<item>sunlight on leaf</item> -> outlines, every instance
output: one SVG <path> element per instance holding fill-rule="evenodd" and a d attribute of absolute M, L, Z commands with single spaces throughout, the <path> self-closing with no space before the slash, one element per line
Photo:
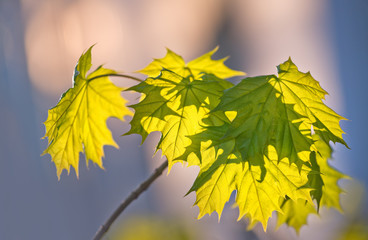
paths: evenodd
<path fill-rule="evenodd" d="M 283 221 L 294 226 L 297 230 L 305 223 L 309 212 L 316 212 L 313 199 L 325 206 L 339 207 L 338 201 L 341 191 L 336 182 L 345 176 L 328 166 L 327 162 L 332 148 L 328 145 L 328 141 L 339 142 L 347 146 L 342 137 L 342 132 L 338 122 L 343 118 L 324 105 L 322 101 L 326 93 L 312 77 L 309 73 L 300 73 L 290 59 L 284 63 L 278 66 L 279 78 L 274 75 L 244 78 L 240 83 L 225 91 L 218 106 L 210 112 L 208 118 L 219 113 L 224 113 L 228 116 L 228 120 L 214 126 L 208 126 L 201 132 L 189 137 L 192 143 L 184 152 L 183 157 L 188 157 L 194 154 L 201 160 L 201 170 L 190 191 L 196 191 L 196 204 L 199 208 L 199 217 L 216 211 L 220 217 L 224 206 L 233 191 L 236 190 L 236 204 L 239 208 L 239 220 L 244 216 L 250 219 L 250 228 L 260 222 L 266 230 L 268 220 L 275 210 L 284 216 Z M 294 203 L 304 202 L 314 209 L 305 214 L 305 218 L 286 221 Z M 282 204 L 285 199 L 290 199 L 287 203 Z M 315 131 L 314 136 L 311 130 L 312 126 Z M 284 214 L 283 209 L 287 210 Z"/>
<path fill-rule="evenodd" d="M 223 90 L 232 86 L 230 82 L 218 78 L 213 75 L 203 75 L 199 78 L 187 77 L 183 77 L 169 70 L 163 70 L 159 76 L 155 78 L 149 78 L 145 81 L 129 89 L 138 92 L 143 93 L 145 97 L 137 104 L 131 106 L 136 111 L 131 122 L 131 130 L 126 134 L 140 134 L 143 142 L 150 132 L 159 131 L 163 134 L 156 149 L 162 149 L 162 154 L 166 156 L 168 160 L 170 169 L 174 162 L 182 159 L 176 159 L 183 154 L 186 146 L 190 145 L 191 141 L 187 136 L 203 131 L 203 126 L 207 125 L 202 120 L 218 103 Z M 191 160 L 187 162 L 194 164 Z"/>
<path fill-rule="evenodd" d="M 57 170 L 57 175 L 59 179 L 63 169 L 70 171 L 70 166 L 74 167 L 77 177 L 78 175 L 79 155 L 80 151 L 85 153 L 87 165 L 89 159 L 103 169 L 102 158 L 104 155 L 103 145 L 111 145 L 118 148 L 118 146 L 113 139 L 111 133 L 106 125 L 106 121 L 109 117 L 113 117 L 123 120 L 124 116 L 132 114 L 125 106 L 126 101 L 121 96 L 122 88 L 117 87 L 105 76 L 117 73 L 112 70 L 99 67 L 87 76 L 87 72 L 91 67 L 91 47 L 81 56 L 75 69 L 74 78 L 74 86 L 64 93 L 56 106 L 49 110 L 47 120 L 45 121 L 46 133 L 44 137 L 47 137 L 49 145 L 43 154 L 50 154 Z"/>
<path fill-rule="evenodd" d="M 277 212 L 279 226 L 285 223 L 299 232 L 310 214 L 318 214 L 320 207 L 331 207 L 341 211 L 340 195 L 343 191 L 338 184 L 339 180 L 348 177 L 333 168 L 328 161 L 331 157 L 332 149 L 329 142 L 342 144 L 347 147 L 339 121 L 345 119 L 324 104 L 324 98 L 327 93 L 309 73 L 300 72 L 294 63 L 289 59 L 277 67 L 278 75 L 270 75 L 244 78 L 236 86 L 224 79 L 245 74 L 227 67 L 224 62 L 227 58 L 213 61 L 212 57 L 217 48 L 186 64 L 182 57 L 168 49 L 165 57 L 155 60 L 139 72 L 148 75 L 148 79 L 126 90 L 142 94 L 141 100 L 136 104 L 130 106 L 135 112 L 130 124 L 132 129 L 124 135 L 135 134 L 142 135 L 142 144 L 149 134 L 156 131 L 162 134 L 156 148 L 167 158 L 169 171 L 175 162 L 188 162 L 187 166 L 196 165 L 200 168 L 198 175 L 188 193 L 195 192 L 196 196 L 195 204 L 200 208 L 198 218 L 217 212 L 219 218 L 232 193 L 236 192 L 235 205 L 239 210 L 239 220 L 245 217 L 249 219 L 248 229 L 253 228 L 257 223 L 261 223 L 265 232 L 272 213 Z M 69 172 L 71 165 L 75 170 L 78 177 L 79 153 L 85 153 L 87 164 L 90 160 L 102 168 L 103 146 L 108 144 L 117 147 L 105 122 L 110 116 L 123 120 L 124 116 L 133 115 L 125 106 L 126 101 L 121 97 L 122 89 L 111 83 L 107 76 L 117 75 L 115 71 L 100 67 L 88 75 L 91 65 L 91 47 L 81 56 L 75 69 L 74 86 L 63 94 L 58 104 L 50 110 L 45 125 L 49 145 L 44 152 L 50 154 L 56 166 L 59 179 L 64 168 Z"/>
<path fill-rule="evenodd" d="M 281 205 L 282 213 L 278 212 L 277 217 L 277 222 L 278 226 L 279 226 L 285 223 L 289 226 L 293 227 L 296 231 L 298 234 L 299 232 L 301 227 L 307 224 L 307 219 L 310 214 L 317 214 L 317 212 L 314 206 L 310 203 L 302 199 L 298 199 L 297 201 L 294 201 L 288 198 L 287 199 L 283 199 Z"/>
<path fill-rule="evenodd" d="M 216 76 L 223 79 L 232 77 L 237 76 L 245 75 L 245 73 L 243 72 L 233 70 L 227 67 L 224 63 L 228 58 L 224 58 L 219 60 L 213 60 L 212 55 L 218 50 L 218 46 L 216 48 L 209 52 L 203 55 L 198 58 L 193 60 L 186 64 L 183 58 L 175 53 L 168 48 L 166 56 L 160 59 L 156 59 L 152 62 L 146 67 L 138 72 L 149 76 L 150 77 L 157 77 L 160 73 L 163 68 L 170 70 L 181 76 L 186 77 L 192 75 L 196 78 L 202 73 L 217 75 Z"/>

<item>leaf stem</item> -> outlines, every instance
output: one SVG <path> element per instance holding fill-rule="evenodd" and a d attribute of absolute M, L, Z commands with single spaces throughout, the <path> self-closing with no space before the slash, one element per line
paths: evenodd
<path fill-rule="evenodd" d="M 144 192 L 162 173 L 167 167 L 168 166 L 168 162 L 167 160 L 163 163 L 157 168 L 155 170 L 150 177 L 140 184 L 138 188 L 137 188 L 132 192 L 130 194 L 119 206 L 112 214 L 104 224 L 100 226 L 93 239 L 96 240 L 100 240 L 109 229 L 110 227 L 114 222 L 117 218 L 124 210 L 128 205 L 140 196 L 140 194 Z"/>
<path fill-rule="evenodd" d="M 143 80 L 129 75 L 121 74 L 102 74 L 104 75 L 99 75 L 89 79 L 87 80 L 91 81 L 98 78 L 104 77 L 108 77 L 112 76 L 121 77 L 128 78 L 134 80 L 134 81 L 143 82 Z"/>

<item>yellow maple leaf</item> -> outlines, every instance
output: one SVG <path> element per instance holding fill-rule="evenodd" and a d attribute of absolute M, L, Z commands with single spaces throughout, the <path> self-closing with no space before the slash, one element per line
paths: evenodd
<path fill-rule="evenodd" d="M 282 210 L 283 213 L 279 212 L 277 212 L 277 223 L 278 227 L 285 223 L 289 226 L 293 227 L 299 235 L 300 229 L 302 226 L 307 225 L 307 219 L 310 214 L 318 214 L 316 209 L 314 205 L 313 205 L 309 202 L 302 199 L 298 199 L 297 201 L 293 201 L 292 199 L 288 198 L 284 199 L 282 199 L 282 202 L 280 206 Z"/>
<path fill-rule="evenodd" d="M 286 158 L 279 161 L 275 148 L 269 144 L 267 154 L 263 154 L 264 160 L 264 165 L 260 165 L 253 161 L 249 162 L 243 160 L 239 152 L 234 152 L 235 146 L 235 139 L 229 139 L 224 142 L 221 138 L 228 128 L 228 123 L 218 127 L 210 127 L 205 131 L 190 137 L 196 148 L 187 149 L 183 156 L 187 156 L 190 151 L 202 159 L 201 170 L 198 176 L 189 192 L 196 191 L 196 200 L 195 205 L 199 206 L 199 213 L 198 218 L 216 211 L 220 219 L 225 203 L 229 200 L 231 193 L 236 190 L 237 193 L 235 206 L 239 206 L 239 220 L 244 216 L 248 217 L 250 221 L 249 229 L 259 222 L 261 223 L 266 230 L 268 221 L 274 211 L 283 212 L 279 205 L 279 201 L 287 196 L 295 201 L 301 199 L 313 204 L 310 194 L 310 188 L 300 188 L 307 183 L 310 170 L 307 166 L 303 166 L 300 171 L 294 163 L 290 164 Z"/>
<path fill-rule="evenodd" d="M 87 72 L 91 67 L 91 46 L 80 58 L 75 69 L 74 78 L 74 86 L 65 92 L 56 106 L 48 111 L 48 117 L 44 124 L 46 128 L 46 133 L 44 137 L 48 138 L 48 146 L 43 154 L 50 154 L 57 170 L 57 175 L 59 179 L 63 169 L 70 171 L 70 166 L 74 167 L 77 176 L 78 178 L 79 153 L 84 151 L 86 158 L 86 164 L 90 160 L 103 169 L 102 158 L 104 155 L 103 145 L 111 145 L 118 148 L 118 146 L 113 139 L 111 133 L 107 127 L 106 120 L 110 117 L 115 117 L 121 120 L 127 115 L 132 115 L 125 105 L 126 101 L 121 96 L 122 88 L 116 86 L 109 80 L 108 76 L 116 74 L 114 70 L 106 69 L 101 66 L 87 76 Z"/>
<path fill-rule="evenodd" d="M 199 76 L 203 72 L 215 75 L 220 78 L 226 79 L 231 77 L 245 75 L 245 73 L 240 71 L 233 70 L 227 67 L 224 63 L 228 58 L 227 57 L 217 60 L 213 60 L 212 55 L 218 50 L 218 47 L 209 52 L 193 60 L 186 64 L 183 58 L 169 49 L 168 48 L 166 56 L 160 59 L 155 59 L 147 66 L 143 70 L 137 71 L 150 77 L 154 77 L 158 76 L 163 68 L 170 70 L 183 77 L 191 75 L 195 78 Z"/>

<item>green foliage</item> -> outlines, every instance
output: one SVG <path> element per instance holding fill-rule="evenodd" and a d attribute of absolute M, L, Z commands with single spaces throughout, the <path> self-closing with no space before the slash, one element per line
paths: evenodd
<path fill-rule="evenodd" d="M 250 219 L 249 229 L 259 222 L 266 231 L 268 221 L 274 211 L 278 213 L 278 225 L 285 223 L 298 231 L 307 222 L 308 214 L 317 214 L 320 206 L 333 207 L 340 210 L 339 196 L 342 191 L 337 184 L 338 180 L 346 176 L 329 166 L 328 161 L 332 151 L 330 141 L 348 146 L 343 139 L 339 121 L 344 119 L 323 103 L 326 92 L 310 74 L 301 72 L 290 59 L 278 66 L 278 76 L 272 75 L 245 78 L 235 86 L 225 79 L 244 74 L 229 68 L 224 64 L 225 59 L 213 60 L 212 56 L 216 49 L 186 64 L 182 57 L 169 50 L 164 58 L 155 60 L 140 72 L 149 76 L 146 80 L 128 89 L 142 94 L 140 102 L 131 106 L 135 112 L 131 122 L 131 128 L 127 134 L 140 134 L 143 142 L 151 132 L 158 131 L 162 134 L 157 147 L 168 160 L 169 170 L 175 162 L 186 162 L 190 165 L 199 165 L 200 171 L 189 192 L 196 192 L 196 204 L 199 208 L 199 218 L 216 211 L 220 219 L 225 204 L 229 199 L 232 192 L 236 191 L 235 206 L 239 207 L 239 219 L 245 217 Z M 103 144 L 115 145 L 105 123 L 106 119 L 111 116 L 122 119 L 129 114 L 120 95 L 121 89 L 116 87 L 107 79 L 107 75 L 115 75 L 114 71 L 100 68 L 86 77 L 86 73 L 91 66 L 90 49 L 82 55 L 76 68 L 75 86 L 64 94 L 57 106 L 49 111 L 49 117 L 45 124 L 49 145 L 44 153 L 50 153 L 56 165 L 58 177 L 64 168 L 69 169 L 70 164 L 78 171 L 78 154 L 84 149 L 87 158 L 102 166 Z"/>
<path fill-rule="evenodd" d="M 140 103 L 132 106 L 135 110 L 135 114 L 131 122 L 131 129 L 127 134 L 136 133 L 142 135 L 143 141 L 150 132 L 159 131 L 162 133 L 160 141 L 157 148 L 162 150 L 163 155 L 167 157 L 169 164 L 169 169 L 179 156 L 183 154 L 190 141 L 188 137 L 202 131 L 205 124 L 201 121 L 219 102 L 219 97 L 224 89 L 233 86 L 230 82 L 217 78 L 213 75 L 209 75 L 205 74 L 196 78 L 191 76 L 183 77 L 175 73 L 168 70 L 163 70 L 159 76 L 155 78 L 149 78 L 145 81 L 129 89 L 142 93 L 146 96 Z"/>

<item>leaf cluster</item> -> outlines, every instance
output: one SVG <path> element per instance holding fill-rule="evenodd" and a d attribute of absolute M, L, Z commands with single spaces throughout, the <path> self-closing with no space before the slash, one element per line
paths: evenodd
<path fill-rule="evenodd" d="M 141 93 L 142 97 L 139 103 L 129 106 L 135 111 L 130 124 L 132 129 L 124 135 L 137 134 L 142 135 L 142 144 L 150 133 L 157 131 L 162 134 L 157 147 L 168 160 L 169 169 L 177 162 L 186 162 L 188 166 L 195 165 L 200 166 L 200 171 L 189 192 L 196 192 L 196 204 L 199 208 L 199 217 L 216 212 L 220 218 L 225 204 L 229 199 L 232 192 L 236 191 L 235 205 L 239 210 L 239 219 L 249 218 L 249 229 L 259 222 L 266 229 L 273 212 L 277 212 L 279 226 L 285 223 L 298 230 L 306 223 L 309 214 L 318 214 L 319 207 L 326 206 L 341 210 L 338 197 L 342 191 L 337 183 L 339 179 L 347 177 L 329 165 L 332 150 L 330 142 L 343 144 L 348 147 L 343 139 L 339 121 L 345 119 L 324 104 L 323 99 L 327 93 L 309 73 L 300 72 L 295 64 L 289 59 L 277 67 L 278 74 L 243 78 L 236 86 L 226 79 L 245 74 L 231 69 L 224 64 L 226 58 L 213 61 L 212 56 L 217 49 L 187 63 L 179 55 L 168 49 L 165 58 L 156 59 L 139 72 L 148 76 L 145 80 L 126 90 Z M 87 159 L 102 167 L 103 145 L 112 145 L 117 147 L 106 125 L 106 118 L 111 117 L 122 119 L 131 113 L 120 94 L 123 89 L 116 87 L 107 77 L 117 75 L 115 71 L 99 67 L 87 76 L 87 72 L 91 67 L 91 48 L 81 56 L 75 70 L 73 87 L 66 92 L 55 107 L 49 110 L 49 115 L 45 124 L 49 145 L 45 152 L 50 154 L 56 166 L 58 178 L 64 168 L 69 170 L 72 165 L 78 174 L 79 152 L 84 152 Z"/>

